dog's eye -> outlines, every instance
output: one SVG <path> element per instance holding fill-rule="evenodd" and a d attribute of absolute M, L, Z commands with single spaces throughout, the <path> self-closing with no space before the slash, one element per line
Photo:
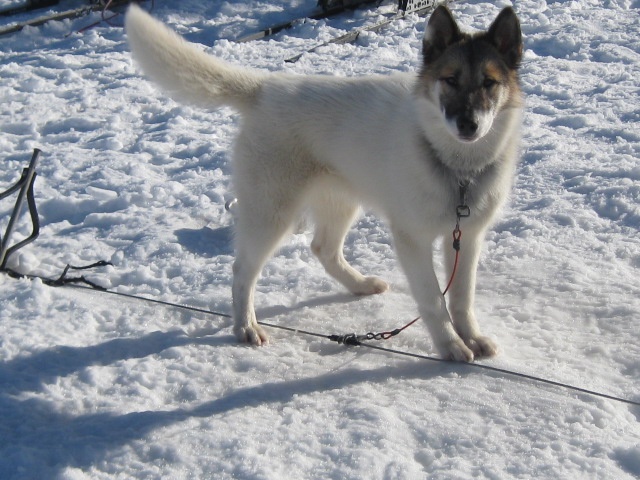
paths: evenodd
<path fill-rule="evenodd" d="M 448 76 L 450 77 L 445 77 L 441 79 L 443 81 L 449 86 L 453 88 L 457 88 L 459 84 L 458 81 L 457 77 L 453 76 Z"/>
<path fill-rule="evenodd" d="M 492 78 L 488 77 L 486 78 L 485 78 L 483 82 L 483 86 L 485 89 L 489 89 L 496 85 L 498 82 Z"/>

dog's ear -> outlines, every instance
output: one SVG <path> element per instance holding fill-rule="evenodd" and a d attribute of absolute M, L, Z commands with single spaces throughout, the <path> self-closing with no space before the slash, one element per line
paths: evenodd
<path fill-rule="evenodd" d="M 487 38 L 496 48 L 503 57 L 509 68 L 514 69 L 518 68 L 522 59 L 523 49 L 522 35 L 519 21 L 514 10 L 510 7 L 506 7 L 500 13 L 487 32 Z"/>
<path fill-rule="evenodd" d="M 439 5 L 432 14 L 427 23 L 423 40 L 423 56 L 425 64 L 429 64 L 435 61 L 448 47 L 462 38 L 462 34 L 449 9 L 443 5 Z"/>

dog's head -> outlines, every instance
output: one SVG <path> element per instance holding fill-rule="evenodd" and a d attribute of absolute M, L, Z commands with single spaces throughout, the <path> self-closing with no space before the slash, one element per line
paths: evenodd
<path fill-rule="evenodd" d="M 423 93 L 438 106 L 447 131 L 461 143 L 471 143 L 483 138 L 491 129 L 497 115 L 507 106 L 517 104 L 519 97 L 519 91 L 517 71 L 522 57 L 522 37 L 519 21 L 512 8 L 504 8 L 487 31 L 474 35 L 461 32 L 450 11 L 444 6 L 439 6 L 430 17 L 426 26 L 423 47 L 424 66 L 421 73 Z"/>

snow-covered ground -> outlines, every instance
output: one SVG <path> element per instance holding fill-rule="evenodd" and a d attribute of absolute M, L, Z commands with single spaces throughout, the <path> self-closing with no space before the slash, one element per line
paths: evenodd
<path fill-rule="evenodd" d="M 640 477 L 640 407 L 449 363 L 437 363 L 356 347 L 346 348 L 322 339 L 271 329 L 272 343 L 263 349 L 241 346 L 234 340 L 229 319 L 84 290 L 48 287 L 39 280 L 16 280 L 0 274 L 0 479 L 225 478 L 251 479 L 588 478 L 624 479 Z M 481 363 L 540 376 L 640 402 L 640 3 L 636 0 L 513 1 L 522 23 L 526 49 L 521 75 L 527 102 L 520 169 L 510 204 L 488 236 L 480 268 L 477 307 L 484 331 L 499 341 L 501 355 Z M 140 76 L 130 57 L 122 28 L 103 24 L 84 33 L 72 33 L 100 18 L 99 14 L 49 24 L 0 38 L 0 191 L 14 183 L 36 147 L 43 149 L 35 187 L 42 225 L 41 237 L 10 259 L 10 266 L 25 273 L 57 277 L 67 263 L 82 265 L 105 259 L 114 265 L 84 274 L 112 290 L 226 313 L 230 311 L 231 219 L 223 204 L 232 197 L 229 153 L 238 120 L 230 109 L 209 112 L 174 104 Z M 229 40 L 310 11 L 315 0 L 155 1 L 154 14 L 213 54 L 237 63 L 275 71 L 356 75 L 417 70 L 424 19 L 413 15 L 379 32 L 362 35 L 356 44 L 326 46 L 290 65 L 282 61 L 355 26 L 381 19 L 373 9 L 302 24 L 264 41 L 239 44 Z M 393 287 L 386 295 L 354 299 L 327 276 L 308 249 L 309 233 L 295 234 L 266 268 L 255 299 L 260 320 L 327 334 L 389 330 L 411 320 L 417 313 L 383 222 L 367 211 L 348 237 L 346 255 L 360 270 L 386 278 Z M 484 29 L 507 2 L 467 0 L 450 4 L 455 16 L 469 29 Z M 426 330 L 418 324 L 383 346 L 424 355 L 434 354 Z M 4 232 L 13 201 L 0 201 L 0 234 Z M 20 222 L 16 240 L 30 232 L 26 217 Z M 86 5 L 86 1 L 60 1 L 60 9 Z"/>

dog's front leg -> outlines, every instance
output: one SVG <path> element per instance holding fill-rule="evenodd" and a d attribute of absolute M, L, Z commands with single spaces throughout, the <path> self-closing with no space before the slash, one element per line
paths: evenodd
<path fill-rule="evenodd" d="M 497 345 L 489 338 L 482 335 L 474 312 L 474 305 L 476 281 L 476 273 L 485 230 L 475 231 L 471 229 L 465 231 L 461 244 L 461 249 L 459 255 L 459 261 L 453 281 L 448 294 L 448 308 L 456 330 L 465 343 L 474 353 L 475 357 L 488 357 L 496 355 L 498 351 Z M 447 268 L 449 272 L 453 271 L 455 250 L 444 245 Z"/>
<path fill-rule="evenodd" d="M 398 257 L 408 279 L 412 293 L 418 305 L 419 311 L 429 330 L 437 350 L 443 358 L 459 361 L 473 361 L 474 357 L 473 351 L 467 347 L 456 331 L 452 322 L 433 267 L 433 242 L 429 239 L 419 240 L 404 232 L 393 230 Z"/>

